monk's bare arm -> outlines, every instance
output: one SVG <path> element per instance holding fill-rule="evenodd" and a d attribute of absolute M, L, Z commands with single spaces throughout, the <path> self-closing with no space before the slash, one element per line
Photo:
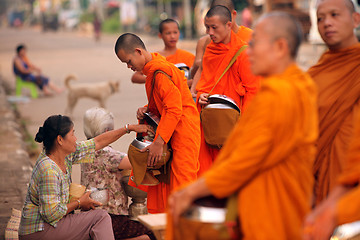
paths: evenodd
<path fill-rule="evenodd" d="M 133 82 L 131 83 L 144 84 L 146 81 L 146 76 L 145 76 L 140 72 L 135 72 L 132 76 L 131 81 Z"/>
<path fill-rule="evenodd" d="M 210 41 L 210 39 L 208 35 L 207 35 L 200 38 L 197 43 L 195 57 L 193 65 L 191 69 L 191 78 L 194 78 L 195 74 L 201 65 L 202 63 L 202 59 L 207 45 Z"/>
<path fill-rule="evenodd" d="M 328 198 L 319 205 L 306 217 L 304 225 L 303 234 L 303 240 L 318 239 L 329 239 L 336 226 L 344 223 L 339 222 L 339 219 L 341 219 L 341 209 L 339 213 L 338 201 L 340 200 L 351 191 L 355 188 L 353 187 L 339 185 L 333 189 Z M 353 202 L 347 204 L 346 208 L 353 206 Z"/>
<path fill-rule="evenodd" d="M 202 59 L 205 52 L 205 50 L 207 46 L 210 42 L 211 40 L 209 36 L 207 35 L 201 38 L 200 38 L 197 44 L 196 51 L 196 55 L 195 57 L 193 66 L 191 70 L 191 78 L 193 79 L 192 84 L 190 88 L 191 94 L 192 92 L 193 97 L 196 96 L 196 86 L 201 76 L 202 68 Z"/>

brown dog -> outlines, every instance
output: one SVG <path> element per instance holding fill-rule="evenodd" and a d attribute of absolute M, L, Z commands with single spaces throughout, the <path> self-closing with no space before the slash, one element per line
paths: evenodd
<path fill-rule="evenodd" d="M 108 97 L 114 93 L 119 91 L 119 82 L 112 81 L 92 83 L 81 83 L 74 85 L 70 85 L 70 81 L 78 79 L 74 75 L 70 75 L 65 78 L 65 85 L 68 90 L 68 104 L 65 113 L 71 115 L 76 104 L 79 98 L 86 97 L 91 98 L 99 102 L 100 107 L 105 108 L 105 103 Z"/>

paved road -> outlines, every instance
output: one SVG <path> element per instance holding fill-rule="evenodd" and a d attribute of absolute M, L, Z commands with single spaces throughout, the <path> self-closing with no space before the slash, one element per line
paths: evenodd
<path fill-rule="evenodd" d="M 34 63 L 42 68 L 44 74 L 50 77 L 50 80 L 59 85 L 63 85 L 64 78 L 69 74 L 75 74 L 80 82 L 94 82 L 112 80 L 121 81 L 120 93 L 110 96 L 107 103 L 107 107 L 115 116 L 115 127 L 120 127 L 128 123 L 136 123 L 135 113 L 138 107 L 144 105 L 146 101 L 144 86 L 131 83 L 130 78 L 133 72 L 119 61 L 114 53 L 114 43 L 119 35 L 105 35 L 100 42 L 95 42 L 91 37 L 83 35 L 77 32 L 42 32 L 37 28 L 19 30 L 2 28 L 0 32 L 0 70 L 7 81 L 14 86 L 14 77 L 12 71 L 12 60 L 15 53 L 16 44 L 23 43 L 28 46 L 28 55 Z M 32 100 L 28 103 L 19 105 L 20 114 L 28 120 L 28 130 L 34 136 L 39 128 L 47 117 L 53 114 L 64 114 L 67 102 L 67 91 L 60 95 Z M 83 113 L 88 109 L 99 104 L 95 101 L 90 99 L 81 99 L 76 106 L 73 116 L 77 137 L 80 141 L 84 139 L 82 119 Z M 308 44 L 304 44 L 300 49 L 298 61 L 301 67 L 306 69 L 316 61 L 323 48 L 314 48 Z M 158 37 L 141 36 L 150 51 L 154 51 L 162 48 L 162 42 Z M 135 137 L 134 133 L 123 137 L 112 145 L 116 148 L 126 152 L 130 141 Z M 180 41 L 179 47 L 194 53 L 197 41 Z M 80 181 L 76 172 L 74 178 L 75 183 Z M 75 172 L 79 171 L 75 167 Z"/>
<path fill-rule="evenodd" d="M 36 29 L 24 29 L 20 30 L 10 29 L 0 29 L 0 70 L 5 78 L 14 86 L 14 78 L 11 65 L 15 50 L 16 45 L 20 43 L 26 44 L 28 48 L 28 56 L 36 65 L 41 67 L 44 74 L 50 77 L 50 80 L 59 85 L 63 85 L 64 78 L 69 74 L 75 74 L 78 78 L 78 82 L 93 82 L 113 80 L 120 81 L 120 92 L 110 96 L 107 102 L 107 107 L 115 116 L 115 127 L 121 127 L 128 123 L 136 123 L 136 119 L 135 114 L 138 107 L 146 104 L 144 85 L 138 85 L 132 84 L 130 80 L 132 71 L 119 61 L 114 53 L 114 43 L 119 35 L 108 35 L 104 36 L 101 42 L 97 43 L 92 38 L 72 32 L 51 32 L 43 33 Z M 28 130 L 34 137 L 39 127 L 47 117 L 53 114 L 64 114 L 67 102 L 67 91 L 60 95 L 32 100 L 28 103 L 18 105 L 22 116 L 28 120 Z M 79 141 L 84 139 L 82 117 L 86 110 L 94 106 L 98 106 L 97 101 L 90 99 L 80 99 L 74 110 L 73 118 L 75 125 L 76 135 Z M 112 145 L 117 149 L 126 152 L 129 144 L 136 135 L 132 133 L 123 137 Z M 141 36 L 151 52 L 161 48 L 162 44 L 161 39 L 145 36 Z M 180 46 L 194 53 L 196 42 L 192 41 L 183 41 Z M 78 182 L 78 168 L 75 168 L 73 181 Z"/>
<path fill-rule="evenodd" d="M 80 82 L 94 82 L 112 80 L 118 80 L 121 84 L 121 91 L 108 99 L 107 107 L 115 116 L 115 127 L 121 127 L 128 123 L 136 123 L 135 113 L 138 107 L 146 104 L 144 85 L 133 85 L 130 80 L 132 71 L 119 61 L 115 55 L 113 50 L 117 35 L 105 35 L 100 43 L 96 43 L 93 39 L 75 32 L 51 32 L 43 33 L 36 29 L 24 29 L 18 30 L 14 29 L 0 28 L 0 74 L 13 88 L 15 80 L 12 71 L 12 61 L 17 43 L 25 43 L 28 47 L 28 55 L 32 61 L 43 69 L 43 73 L 50 77 L 51 81 L 59 85 L 63 85 L 64 78 L 69 74 L 74 74 L 78 76 Z M 18 108 L 22 117 L 26 119 L 29 132 L 33 137 L 46 118 L 53 114 L 64 114 L 67 102 L 67 92 L 51 97 L 35 99 L 27 103 L 18 104 Z M 16 189 L 24 189 L 17 184 L 25 185 L 24 176 L 29 177 L 29 163 L 21 163 L 21 150 L 11 149 L 6 147 L 12 140 L 16 141 L 16 137 L 11 137 L 9 141 L 1 144 L 0 162 L 3 166 L 0 173 L 4 175 L 6 170 L 9 177 L 2 177 L 3 181 L 19 181 L 12 185 Z M 85 111 L 90 108 L 99 104 L 95 101 L 90 99 L 81 99 L 76 106 L 73 117 L 78 140 L 84 140 L 82 117 Z M 317 61 L 317 60 L 324 47 L 314 47 L 305 43 L 300 49 L 298 62 L 302 68 L 306 69 Z M 15 205 L 6 199 L 12 197 L 7 193 L 10 185 L 0 184 L 0 196 L 7 205 L 2 206 L 8 209 L 0 209 L 0 217 L 8 213 L 9 208 Z M 146 36 L 141 36 L 150 51 L 154 51 L 162 48 L 162 41 L 156 37 Z M 114 148 L 126 152 L 129 144 L 135 136 L 134 133 L 124 136 L 113 144 Z M 196 41 L 183 41 L 178 46 L 192 52 L 195 52 Z M 79 167 L 74 167 L 73 181 L 79 183 Z M 16 167 L 20 168 L 17 164 L 22 164 L 23 178 L 17 178 Z M 7 170 L 5 161 L 16 161 L 14 169 Z M 20 152 L 19 159 L 14 159 L 13 152 Z M 23 197 L 18 201 L 23 201 L 25 193 L 15 192 Z M 11 190 L 11 194 L 15 193 Z"/>

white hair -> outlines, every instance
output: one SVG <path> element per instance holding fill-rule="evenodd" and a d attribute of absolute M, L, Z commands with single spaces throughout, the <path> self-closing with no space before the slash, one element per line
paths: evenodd
<path fill-rule="evenodd" d="M 92 108 L 87 110 L 84 115 L 84 130 L 85 136 L 89 139 L 93 138 L 107 131 L 115 129 L 114 128 L 114 117 L 112 113 L 107 110 L 103 108 L 98 107 L 94 107 Z"/>

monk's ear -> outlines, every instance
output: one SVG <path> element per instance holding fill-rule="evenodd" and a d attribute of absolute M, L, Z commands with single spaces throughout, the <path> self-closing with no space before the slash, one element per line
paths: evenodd
<path fill-rule="evenodd" d="M 142 55 L 142 49 L 140 48 L 135 48 L 134 51 L 134 53 L 139 53 L 137 54 Z"/>
<path fill-rule="evenodd" d="M 355 12 L 351 15 L 353 15 L 354 27 L 355 28 L 357 28 L 360 24 L 360 13 L 356 12 Z"/>
<path fill-rule="evenodd" d="M 229 20 L 226 24 L 227 27 L 231 28 L 232 24 L 231 20 L 230 22 Z"/>
<path fill-rule="evenodd" d="M 281 38 L 277 39 L 275 44 L 276 44 L 277 55 L 278 53 L 280 56 L 281 57 L 285 56 L 290 54 L 290 51 L 288 43 L 286 39 L 284 38 Z"/>

